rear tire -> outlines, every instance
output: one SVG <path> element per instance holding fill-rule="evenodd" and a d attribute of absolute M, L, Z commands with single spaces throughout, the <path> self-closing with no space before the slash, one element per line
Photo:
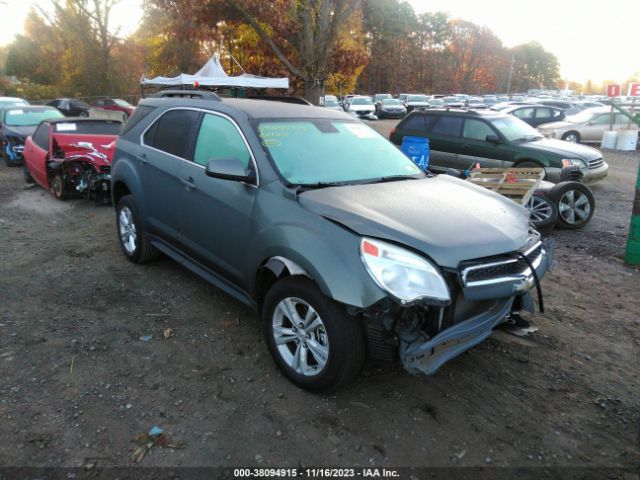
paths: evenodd
<path fill-rule="evenodd" d="M 277 281 L 267 292 L 261 311 L 264 333 L 269 350 L 279 368 L 295 384 L 304 389 L 316 392 L 325 392 L 337 389 L 349 382 L 359 373 L 365 360 L 366 350 L 364 334 L 360 320 L 347 314 L 344 307 L 323 294 L 311 280 L 302 276 L 290 276 Z"/>
<path fill-rule="evenodd" d="M 116 213 L 116 218 L 119 242 L 125 256 L 134 263 L 140 264 L 149 262 L 156 259 L 159 255 L 159 251 L 151 244 L 145 231 L 132 195 L 129 194 L 122 197 L 117 204 Z"/>

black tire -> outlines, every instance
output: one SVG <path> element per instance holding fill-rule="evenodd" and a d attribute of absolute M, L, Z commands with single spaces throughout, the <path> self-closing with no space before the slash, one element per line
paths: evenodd
<path fill-rule="evenodd" d="M 343 306 L 324 295 L 310 279 L 302 276 L 290 276 L 277 281 L 267 292 L 261 311 L 264 333 L 269 350 L 279 368 L 295 384 L 304 389 L 315 392 L 326 392 L 336 390 L 350 381 L 359 373 L 365 360 L 366 352 L 365 338 L 360 320 L 347 314 Z M 298 299 L 314 309 L 321 324 L 311 336 L 307 335 L 308 342 L 316 341 L 317 330 L 324 334 L 321 339 L 326 339 L 328 353 L 325 365 L 318 371 L 307 374 L 298 373 L 286 360 L 276 344 L 273 321 L 277 316 L 278 305 L 287 298 Z M 291 356 L 296 356 L 291 347 L 295 344 L 297 352 L 302 342 L 306 348 L 307 343 L 301 329 L 300 337 L 280 346 L 289 350 Z M 313 364 L 316 357 L 310 348 L 304 351 L 305 365 Z M 295 309 L 299 313 L 298 307 L 304 309 L 303 305 L 299 304 Z M 288 327 L 290 331 L 295 331 L 295 328 Z M 315 368 L 320 367 L 317 362 Z M 283 316 L 283 321 L 288 318 Z"/>
<path fill-rule="evenodd" d="M 552 230 L 558 219 L 558 212 L 556 202 L 544 195 L 534 194 L 526 206 L 530 213 L 530 222 L 541 232 L 546 233 Z"/>
<path fill-rule="evenodd" d="M 67 200 L 70 196 L 69 189 L 63 177 L 63 173 L 59 171 L 51 177 L 51 188 L 55 197 L 59 200 Z"/>
<path fill-rule="evenodd" d="M 143 225 L 132 195 L 125 195 L 119 200 L 116 210 L 116 220 L 119 243 L 124 254 L 131 262 L 140 264 L 149 262 L 156 259 L 159 255 L 159 251 L 151 244 L 147 235 L 144 230 Z M 125 226 L 121 220 L 121 214 L 129 217 L 134 227 L 133 230 L 133 249 L 130 244 L 125 246 L 125 238 L 130 238 L 130 236 L 123 236 Z"/>
<path fill-rule="evenodd" d="M 558 220 L 556 224 L 558 228 L 565 229 L 577 229 L 582 227 L 590 221 L 594 213 L 596 205 L 594 197 L 590 189 L 580 182 L 572 181 L 559 183 L 547 193 L 548 197 L 554 201 L 558 210 Z M 574 194 L 570 195 L 573 190 Z"/>
<path fill-rule="evenodd" d="M 574 143 L 580 143 L 581 139 L 581 137 L 579 133 L 575 131 L 570 131 L 565 133 L 564 133 L 561 138 L 563 140 L 568 141 Z"/>
<path fill-rule="evenodd" d="M 26 163 L 23 163 L 23 171 L 25 182 L 28 184 L 34 184 L 35 182 L 26 165 Z"/>

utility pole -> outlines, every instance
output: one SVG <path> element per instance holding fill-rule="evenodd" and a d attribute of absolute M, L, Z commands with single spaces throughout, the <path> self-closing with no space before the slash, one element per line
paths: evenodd
<path fill-rule="evenodd" d="M 511 62 L 508 80 L 507 95 L 509 95 L 510 94 L 512 78 L 514 67 L 515 58 L 513 54 L 512 55 Z"/>

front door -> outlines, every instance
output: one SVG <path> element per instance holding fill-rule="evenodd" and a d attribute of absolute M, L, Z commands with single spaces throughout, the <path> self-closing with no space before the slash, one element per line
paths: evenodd
<path fill-rule="evenodd" d="M 487 122 L 476 119 L 465 119 L 462 137 L 461 148 L 461 152 L 459 155 L 459 162 L 463 165 L 465 169 L 478 162 L 482 168 L 506 168 L 511 166 L 511 153 L 508 145 L 501 143 L 490 142 L 485 139 L 489 134 L 499 138 L 498 134 Z"/>
<path fill-rule="evenodd" d="M 208 112 L 203 117 L 195 146 L 193 161 L 184 163 L 179 173 L 182 184 L 182 196 L 180 222 L 180 241 L 184 248 L 195 258 L 240 287 L 246 287 L 246 261 L 248 254 L 247 250 L 250 240 L 253 208 L 258 186 L 240 182 L 209 177 L 204 173 L 207 163 L 216 159 L 233 158 L 240 160 L 248 171 L 256 168 L 249 148 L 238 126 L 228 117 Z"/>
<path fill-rule="evenodd" d="M 48 123 L 41 123 L 31 137 L 28 137 L 25 143 L 24 158 L 25 166 L 29 171 L 34 180 L 44 188 L 48 190 L 50 187 L 47 172 L 47 168 L 46 164 L 48 157 L 50 142 L 51 125 Z"/>

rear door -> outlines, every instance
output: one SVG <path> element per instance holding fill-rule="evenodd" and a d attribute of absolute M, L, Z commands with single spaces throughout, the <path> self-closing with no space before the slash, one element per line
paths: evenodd
<path fill-rule="evenodd" d="M 25 143 L 24 158 L 25 165 L 36 182 L 48 190 L 50 187 L 47 174 L 46 163 L 48 159 L 49 153 L 51 134 L 51 124 L 43 122 L 36 129 L 32 136 L 28 137 Z"/>
<path fill-rule="evenodd" d="M 429 140 L 431 153 L 430 154 L 430 164 L 441 167 L 462 169 L 466 167 L 465 162 L 458 156 L 463 153 L 462 134 L 462 128 L 464 121 L 463 117 L 446 115 L 438 115 L 433 117 L 433 123 L 427 126 L 427 132 L 426 136 Z"/>
<path fill-rule="evenodd" d="M 210 112 L 204 114 L 195 146 L 193 161 L 183 163 L 180 172 L 180 179 L 183 184 L 180 221 L 180 241 L 184 249 L 192 256 L 242 288 L 246 288 L 246 266 L 247 250 L 250 238 L 252 213 L 257 190 L 257 185 L 208 177 L 205 173 L 205 167 L 209 161 L 225 158 L 235 158 L 241 161 L 247 170 L 256 170 L 256 165 L 252 153 L 238 125 L 229 117 L 219 113 Z"/>
<path fill-rule="evenodd" d="M 486 168 L 503 168 L 511 166 L 511 153 L 507 144 L 498 144 L 486 141 L 487 135 L 494 135 L 500 138 L 499 134 L 489 123 L 479 119 L 466 118 L 464 122 L 464 126 L 462 134 L 462 145 L 458 160 L 462 168 L 466 169 L 478 161 L 481 167 Z"/>
<path fill-rule="evenodd" d="M 179 172 L 184 163 L 188 162 L 192 159 L 194 142 L 201 114 L 198 110 L 176 109 L 165 112 L 144 132 L 142 144 L 137 156 L 141 181 L 147 210 L 146 220 L 149 231 L 172 243 L 178 242 L 178 219 L 180 212 L 180 199 L 184 188 L 179 176 Z"/>

